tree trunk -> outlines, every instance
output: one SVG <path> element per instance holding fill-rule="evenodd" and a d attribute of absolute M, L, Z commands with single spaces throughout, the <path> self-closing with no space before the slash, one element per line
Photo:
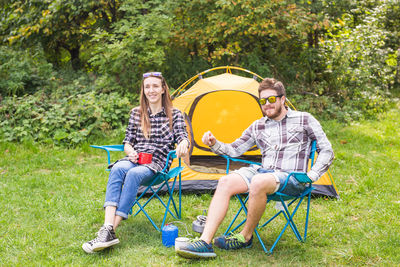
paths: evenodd
<path fill-rule="evenodd" d="M 318 48 L 319 46 L 319 32 L 320 31 L 316 30 L 312 32 L 309 32 L 308 35 L 308 47 L 311 48 Z"/>
<path fill-rule="evenodd" d="M 397 65 L 394 84 L 395 89 L 399 90 L 400 92 L 400 47 L 397 51 Z"/>
<path fill-rule="evenodd" d="M 80 49 L 79 47 L 75 47 L 68 50 L 70 54 L 71 58 L 71 65 L 73 69 L 74 70 L 76 71 L 80 69 L 81 67 L 81 63 L 79 55 L 80 55 Z"/>

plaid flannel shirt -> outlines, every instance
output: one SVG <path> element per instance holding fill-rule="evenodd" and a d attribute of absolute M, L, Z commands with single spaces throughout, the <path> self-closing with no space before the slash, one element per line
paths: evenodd
<path fill-rule="evenodd" d="M 226 144 L 219 141 L 210 149 L 217 154 L 224 154 L 233 157 L 238 157 L 255 145 L 260 149 L 262 156 L 262 167 L 266 169 L 270 169 L 288 172 L 306 172 L 311 180 L 316 181 L 327 171 L 333 160 L 334 156 L 331 144 L 327 138 L 320 124 L 310 113 L 295 111 L 288 109 L 288 113 L 281 121 L 277 121 L 264 117 L 254 122 L 243 132 L 242 136 L 230 144 Z M 307 163 L 310 152 L 312 140 L 316 140 L 318 156 L 311 170 L 307 172 Z"/>
<path fill-rule="evenodd" d="M 152 163 L 143 165 L 155 171 L 155 172 L 160 171 L 164 168 L 168 153 L 175 148 L 175 144 L 179 144 L 184 139 L 188 140 L 188 135 L 186 129 L 186 125 L 182 113 L 177 109 L 173 109 L 173 127 L 172 131 L 170 130 L 168 117 L 166 115 L 164 108 L 158 114 L 151 114 L 150 110 L 148 110 L 150 119 L 151 129 L 150 138 L 146 139 L 141 128 L 141 125 L 139 112 L 139 108 L 134 108 L 131 112 L 129 122 L 126 130 L 126 134 L 123 143 L 130 143 L 137 153 L 143 152 L 153 154 Z M 168 163 L 168 169 L 172 161 L 171 158 Z"/>

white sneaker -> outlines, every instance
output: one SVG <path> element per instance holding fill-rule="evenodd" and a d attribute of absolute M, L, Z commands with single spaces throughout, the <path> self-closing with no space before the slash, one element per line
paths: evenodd
<path fill-rule="evenodd" d="M 83 250 L 88 253 L 93 253 L 104 249 L 111 246 L 115 245 L 119 243 L 119 241 L 116 236 L 112 226 L 105 226 L 103 225 L 97 234 L 98 236 L 94 239 L 83 244 L 82 247 Z"/>

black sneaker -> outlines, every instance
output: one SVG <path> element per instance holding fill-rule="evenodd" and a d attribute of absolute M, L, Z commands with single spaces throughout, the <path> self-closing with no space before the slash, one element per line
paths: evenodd
<path fill-rule="evenodd" d="M 98 236 L 94 239 L 83 244 L 82 247 L 85 252 L 89 253 L 93 253 L 114 245 L 119 243 L 119 241 L 116 236 L 112 226 L 107 226 L 103 225 L 97 234 Z"/>
<path fill-rule="evenodd" d="M 250 248 L 252 245 L 253 235 L 251 238 L 248 242 L 246 242 L 244 237 L 242 234 L 238 233 L 231 236 L 221 236 L 214 239 L 214 245 L 221 249 L 230 250 L 245 248 Z"/>
<path fill-rule="evenodd" d="M 216 254 L 215 254 L 211 244 L 207 244 L 205 241 L 201 240 L 197 240 L 183 247 L 179 248 L 176 252 L 179 256 L 186 258 L 192 259 L 201 258 L 212 258 L 216 257 Z"/>

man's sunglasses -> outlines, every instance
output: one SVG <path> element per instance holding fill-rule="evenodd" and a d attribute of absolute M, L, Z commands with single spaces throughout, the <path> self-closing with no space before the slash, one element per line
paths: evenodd
<path fill-rule="evenodd" d="M 160 72 L 148 72 L 143 74 L 143 78 L 145 78 L 153 76 L 158 77 L 162 77 L 162 73 Z"/>
<path fill-rule="evenodd" d="M 282 97 L 284 95 L 280 95 L 276 96 L 270 96 L 267 98 L 262 98 L 258 99 L 259 104 L 261 105 L 265 105 L 267 102 L 271 104 L 275 103 L 278 97 Z"/>

